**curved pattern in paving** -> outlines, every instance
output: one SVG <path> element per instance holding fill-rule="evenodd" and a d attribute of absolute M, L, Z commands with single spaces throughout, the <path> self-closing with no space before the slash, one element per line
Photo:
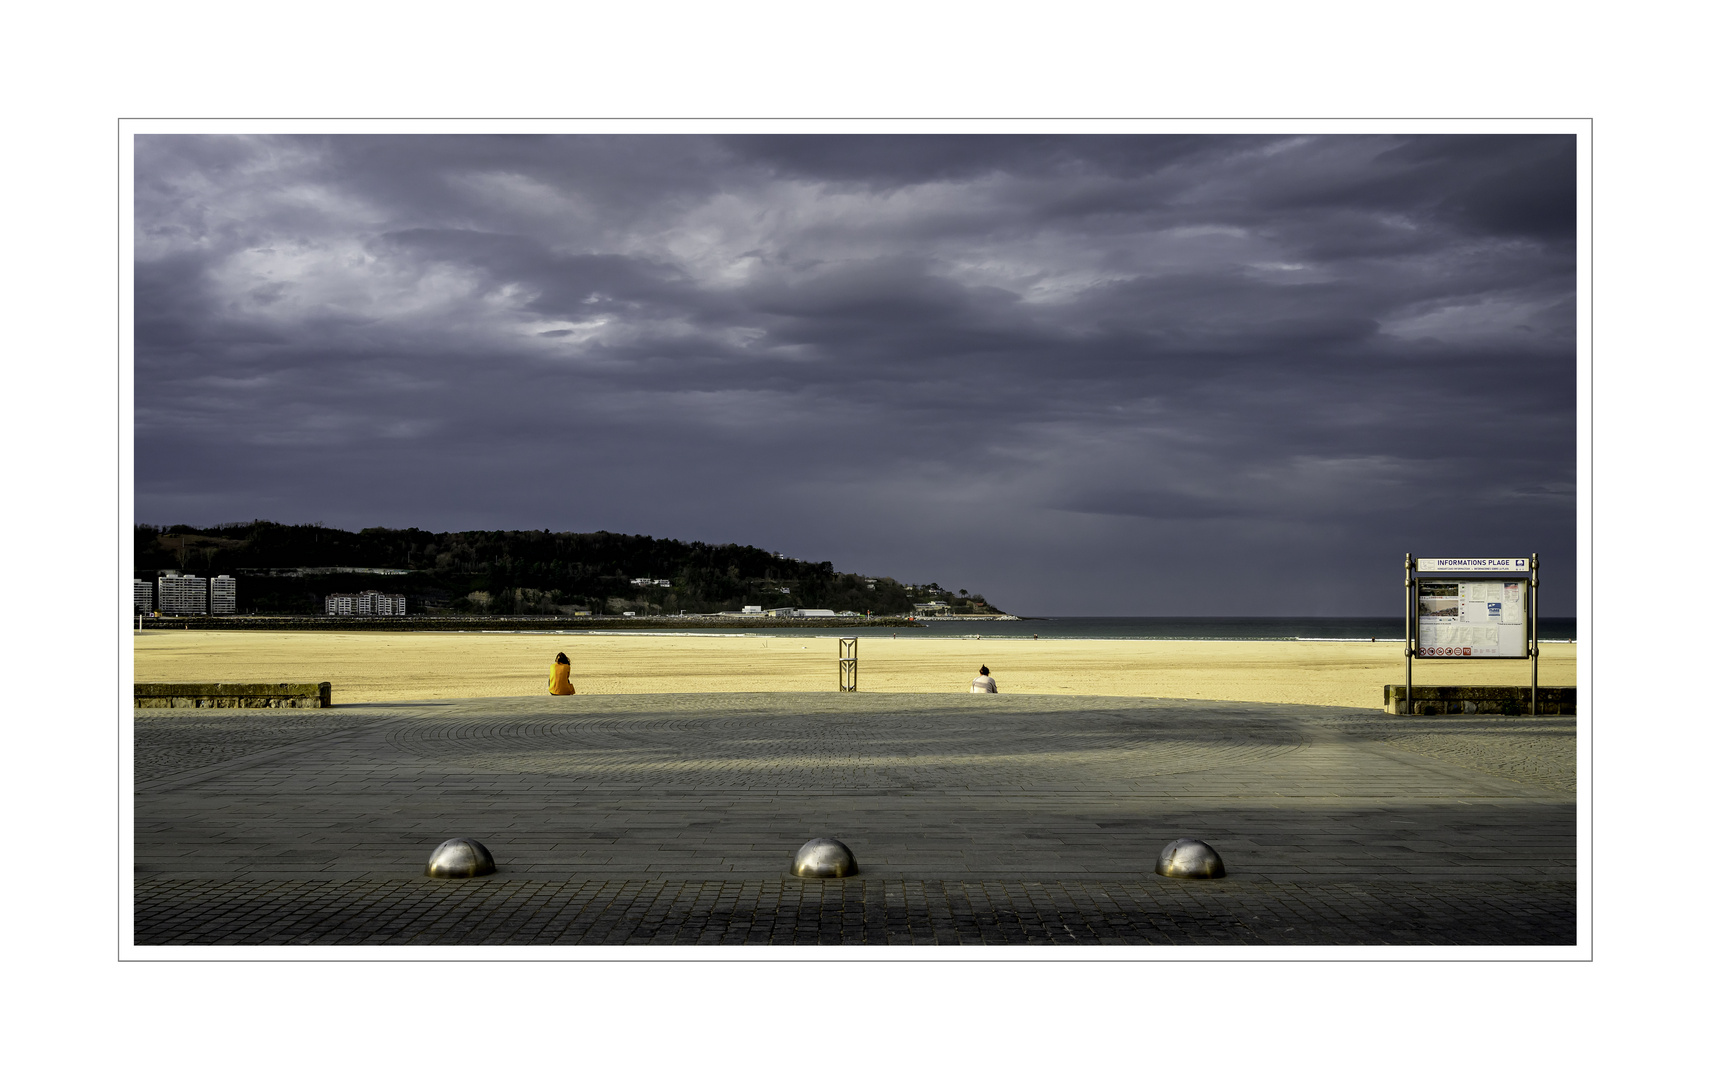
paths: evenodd
<path fill-rule="evenodd" d="M 138 710 L 135 722 L 135 780 L 143 782 L 241 758 L 372 723 L 371 717 L 340 710 L 230 710 L 190 709 L 168 710 Z"/>
<path fill-rule="evenodd" d="M 1057 778 L 1073 777 L 1077 786 L 1099 777 L 1121 787 L 1141 778 L 1200 773 L 1252 764 L 1300 749 L 1301 729 L 1244 715 L 1214 724 L 1166 706 L 1080 709 L 1060 698 L 1010 698 L 1007 702 L 948 708 L 944 699 L 869 696 L 858 706 L 835 698 L 819 701 L 808 695 L 744 695 L 725 708 L 684 712 L 682 699 L 638 698 L 615 710 L 612 697 L 599 699 L 598 708 L 559 717 L 428 715 L 403 720 L 388 732 L 388 744 L 418 759 L 445 767 L 500 773 L 572 776 L 593 781 L 675 786 L 810 789 L 882 786 L 893 791 L 963 788 L 1049 789 Z"/>
<path fill-rule="evenodd" d="M 1329 721 L 1339 731 L 1521 783 L 1571 795 L 1576 791 L 1577 751 L 1576 716 L 1507 717 L 1491 715 L 1412 717 L 1380 716 L 1363 716 Z"/>

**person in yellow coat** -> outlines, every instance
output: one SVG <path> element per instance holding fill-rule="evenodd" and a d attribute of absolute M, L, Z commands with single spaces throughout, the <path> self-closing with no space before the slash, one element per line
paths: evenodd
<path fill-rule="evenodd" d="M 570 663 L 564 652 L 559 652 L 552 665 L 548 683 L 550 695 L 575 695 L 575 689 L 570 680 Z"/>

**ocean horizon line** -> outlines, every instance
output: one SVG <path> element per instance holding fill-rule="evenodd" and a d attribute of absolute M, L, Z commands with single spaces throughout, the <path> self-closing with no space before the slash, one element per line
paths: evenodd
<path fill-rule="evenodd" d="M 1404 630 L 1401 615 L 1386 616 L 1060 616 L 995 620 L 927 619 L 910 626 L 865 627 L 858 622 L 812 626 L 768 626 L 760 623 L 742 627 L 677 628 L 668 626 L 541 629 L 511 631 L 497 628 L 478 631 L 484 633 L 545 633 L 692 636 L 767 637 L 829 637 L 898 636 L 952 640 L 1001 639 L 1324 642 L 1402 643 Z M 1540 616 L 1538 630 L 1541 643 L 1561 644 L 1578 642 L 1578 618 Z"/>

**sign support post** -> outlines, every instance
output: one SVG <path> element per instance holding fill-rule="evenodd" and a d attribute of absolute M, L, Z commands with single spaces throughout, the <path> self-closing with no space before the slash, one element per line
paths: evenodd
<path fill-rule="evenodd" d="M 1538 716 L 1537 694 L 1538 690 L 1538 664 L 1540 651 L 1538 637 L 1538 622 L 1539 559 L 1537 553 L 1533 553 L 1530 559 L 1530 593 L 1529 597 L 1531 637 L 1531 657 L 1532 677 L 1530 715 Z"/>
<path fill-rule="evenodd" d="M 1405 715 L 1412 715 L 1412 661 L 1415 649 L 1415 631 L 1416 605 L 1414 599 L 1414 559 L 1411 553 L 1406 553 L 1405 558 L 1405 692 L 1404 700 Z"/>

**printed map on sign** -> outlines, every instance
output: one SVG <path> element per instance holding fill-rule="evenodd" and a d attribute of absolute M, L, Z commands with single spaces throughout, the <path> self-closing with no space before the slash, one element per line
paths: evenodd
<path fill-rule="evenodd" d="M 1418 656 L 1427 658 L 1526 657 L 1525 583 L 1497 581 L 1422 581 L 1418 585 Z"/>

